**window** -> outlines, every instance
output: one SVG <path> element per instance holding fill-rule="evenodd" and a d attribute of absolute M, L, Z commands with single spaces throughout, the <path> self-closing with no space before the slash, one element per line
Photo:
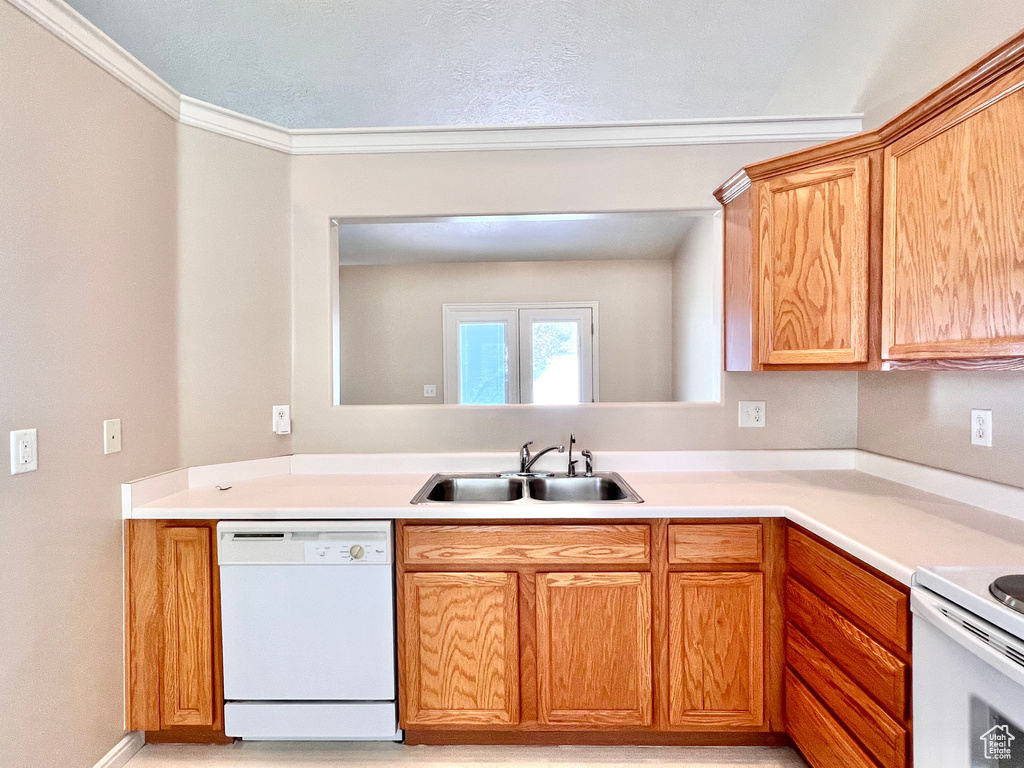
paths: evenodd
<path fill-rule="evenodd" d="M 444 387 L 445 402 L 469 405 L 490 405 L 511 403 L 572 404 L 597 401 L 595 369 L 597 317 L 597 302 L 566 304 L 536 304 L 444 305 L 445 342 Z"/>

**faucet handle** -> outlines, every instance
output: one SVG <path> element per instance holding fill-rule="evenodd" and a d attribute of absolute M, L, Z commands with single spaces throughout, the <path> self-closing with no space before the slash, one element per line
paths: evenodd
<path fill-rule="evenodd" d="M 577 460 L 573 460 L 568 462 L 567 472 L 566 473 L 567 477 L 577 477 L 577 471 L 576 466 L 578 462 Z"/>

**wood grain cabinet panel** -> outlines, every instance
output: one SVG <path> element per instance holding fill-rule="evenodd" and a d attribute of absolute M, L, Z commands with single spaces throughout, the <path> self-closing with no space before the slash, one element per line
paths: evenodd
<path fill-rule="evenodd" d="M 883 356 L 894 359 L 981 358 L 1024 355 L 1024 70 L 1015 70 L 885 148 L 885 231 L 883 249 Z"/>
<path fill-rule="evenodd" d="M 827 597 L 829 603 L 838 608 L 855 622 L 885 644 L 898 650 L 909 651 L 909 601 L 906 593 L 886 583 L 846 557 L 817 542 L 793 527 L 789 527 L 787 533 L 787 553 L 789 570 L 816 591 Z"/>
<path fill-rule="evenodd" d="M 786 715 L 788 732 L 796 745 L 812 768 L 878 768 L 876 764 L 825 707 L 791 671 L 787 669 L 785 680 Z"/>
<path fill-rule="evenodd" d="M 866 154 L 771 179 L 757 184 L 758 196 L 759 359 L 762 364 L 836 364 L 863 363 L 868 360 L 870 212 L 870 160 Z"/>
<path fill-rule="evenodd" d="M 518 581 L 516 573 L 410 573 L 405 575 L 404 614 L 404 635 L 405 673 L 402 704 L 404 726 L 427 725 L 473 726 L 518 723 L 519 715 Z"/>
<path fill-rule="evenodd" d="M 738 524 L 717 523 L 707 524 L 670 525 L 668 531 L 668 557 L 671 564 L 723 565 L 758 564 L 762 561 L 762 526 L 756 523 Z"/>
<path fill-rule="evenodd" d="M 650 556 L 650 529 L 648 525 L 409 525 L 404 528 L 404 561 L 407 567 L 430 565 L 493 562 L 505 566 L 537 564 L 646 564 Z"/>
<path fill-rule="evenodd" d="M 867 695 L 794 625 L 788 625 L 786 659 L 789 666 L 884 768 L 906 768 L 909 740 L 907 731 Z"/>
<path fill-rule="evenodd" d="M 909 673 L 908 665 L 894 655 L 796 580 L 789 578 L 786 585 L 786 613 L 789 620 L 798 626 L 805 635 L 824 651 L 832 661 L 866 691 L 888 712 L 896 718 L 903 719 L 907 713 L 907 688 Z"/>
<path fill-rule="evenodd" d="M 652 721 L 651 578 L 649 573 L 540 573 L 536 580 L 538 720 L 542 725 L 575 725 L 591 727 L 651 726 Z"/>
<path fill-rule="evenodd" d="M 172 527 L 161 530 L 160 568 L 162 579 L 164 622 L 164 657 L 161 680 L 162 697 L 161 726 L 213 726 L 214 717 L 213 646 L 211 604 L 211 545 L 209 528 Z"/>
<path fill-rule="evenodd" d="M 741 726 L 761 726 L 764 720 L 764 586 L 762 573 L 675 573 L 669 574 L 669 596 L 670 722 L 671 726 L 690 726 L 720 729 Z"/>

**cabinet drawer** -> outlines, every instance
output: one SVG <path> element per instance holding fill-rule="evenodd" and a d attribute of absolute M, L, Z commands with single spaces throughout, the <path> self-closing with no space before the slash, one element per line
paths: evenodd
<path fill-rule="evenodd" d="M 669 562 L 673 564 L 713 564 L 760 564 L 762 557 L 762 528 L 760 524 L 688 524 L 684 525 L 670 525 L 668 531 L 668 544 Z"/>
<path fill-rule="evenodd" d="M 827 598 L 829 602 L 883 643 L 899 650 L 909 650 L 909 620 L 907 595 L 841 555 L 820 544 L 794 528 L 787 528 L 787 554 L 790 571 Z"/>
<path fill-rule="evenodd" d="M 785 677 L 785 696 L 787 719 L 787 729 L 794 742 L 812 768 L 877 768 L 877 766 L 840 724 L 788 668 Z"/>
<path fill-rule="evenodd" d="M 492 562 L 496 564 L 648 564 L 650 556 L 650 528 L 646 525 L 408 525 L 404 527 L 403 559 L 405 566 Z"/>
<path fill-rule="evenodd" d="M 789 619 L 835 663 L 861 687 L 875 698 L 884 709 L 897 718 L 905 719 L 908 666 L 801 584 L 792 579 L 786 579 L 786 612 Z"/>
<path fill-rule="evenodd" d="M 787 627 L 786 663 L 825 704 L 884 768 L 906 768 L 908 737 L 907 731 L 870 698 L 794 625 Z"/>

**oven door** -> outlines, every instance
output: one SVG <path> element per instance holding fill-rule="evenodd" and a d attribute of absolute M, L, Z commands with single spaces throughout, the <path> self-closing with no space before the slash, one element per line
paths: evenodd
<path fill-rule="evenodd" d="M 925 768 L 1024 768 L 1024 643 L 925 588 L 915 587 L 912 592 L 913 626 L 913 685 L 914 763 Z"/>

